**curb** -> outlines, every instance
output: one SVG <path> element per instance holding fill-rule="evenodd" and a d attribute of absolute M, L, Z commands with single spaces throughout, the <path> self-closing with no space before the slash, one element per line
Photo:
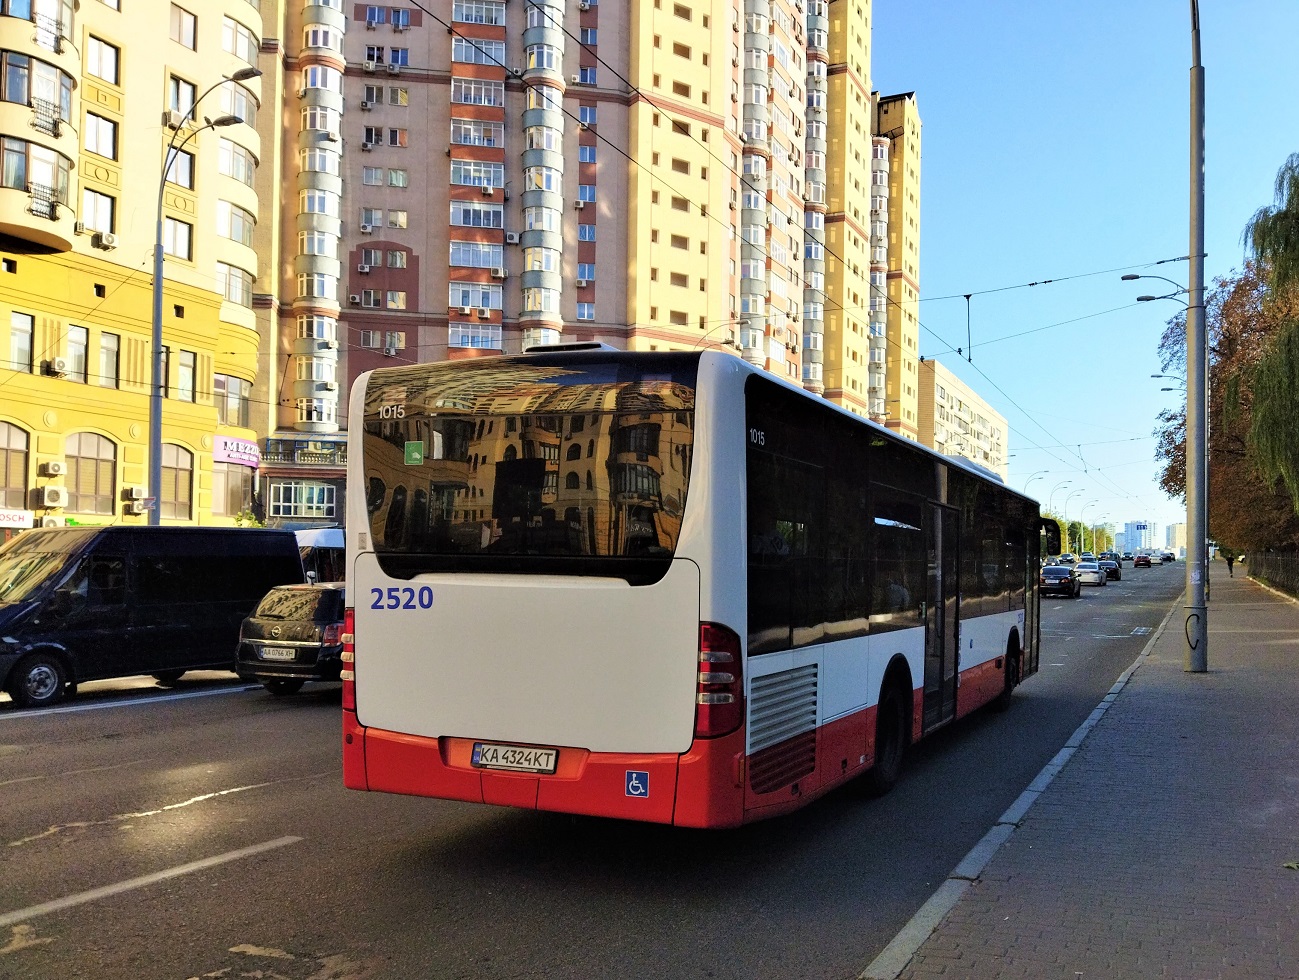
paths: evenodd
<path fill-rule="evenodd" d="M 1073 733 L 1061 749 L 957 865 L 947 878 L 887 945 L 858 976 L 856 980 L 896 980 L 919 949 L 980 876 L 997 851 L 1007 842 L 1026 817 L 1032 806 L 1066 765 L 1159 641 L 1182 601 L 1179 597 L 1172 606 L 1134 662 L 1118 677 L 1111 689 Z"/>

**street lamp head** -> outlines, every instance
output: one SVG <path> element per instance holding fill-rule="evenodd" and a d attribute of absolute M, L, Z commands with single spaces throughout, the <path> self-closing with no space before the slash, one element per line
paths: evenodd
<path fill-rule="evenodd" d="M 1136 299 L 1137 302 L 1147 302 L 1156 300 L 1162 297 L 1152 295 L 1139 295 Z"/>
<path fill-rule="evenodd" d="M 1142 278 L 1139 274 L 1125 274 L 1120 278 L 1124 281 L 1133 281 Z"/>
<path fill-rule="evenodd" d="M 224 115 L 210 120 L 205 117 L 204 123 L 213 128 L 221 128 L 241 124 L 243 121 L 242 117 L 235 115 Z"/>
<path fill-rule="evenodd" d="M 228 79 L 232 81 L 245 81 L 262 75 L 262 70 L 251 66 L 240 69 L 229 76 Z"/>

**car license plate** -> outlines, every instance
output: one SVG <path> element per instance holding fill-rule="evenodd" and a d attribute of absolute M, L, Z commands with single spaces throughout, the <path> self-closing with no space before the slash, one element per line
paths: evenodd
<path fill-rule="evenodd" d="M 471 763 L 476 767 L 514 771 L 551 774 L 556 770 L 558 749 L 543 749 L 492 743 L 474 743 Z"/>
<path fill-rule="evenodd" d="M 265 660 L 288 661 L 295 659 L 296 654 L 294 650 L 290 648 L 268 647 L 263 647 L 260 653 L 260 657 Z"/>

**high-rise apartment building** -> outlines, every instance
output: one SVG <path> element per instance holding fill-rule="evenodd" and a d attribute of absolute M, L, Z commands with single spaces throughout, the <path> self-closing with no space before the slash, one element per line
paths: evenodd
<path fill-rule="evenodd" d="M 888 167 L 893 147 L 914 154 L 898 171 L 915 177 L 898 196 L 918 200 L 918 125 L 911 97 L 882 113 L 870 89 L 870 5 L 844 8 L 833 22 L 828 0 L 594 2 L 457 0 L 441 12 L 397 5 L 295 3 L 285 35 L 288 94 L 301 111 L 285 113 L 299 155 L 284 154 L 283 183 L 301 188 L 297 220 L 283 223 L 280 295 L 278 345 L 295 401 L 281 403 L 262 466 L 269 518 L 327 518 L 338 515 L 344 453 L 339 428 L 349 380 L 380 365 L 471 357 L 559 341 L 596 340 L 629 350 L 721 348 L 864 414 L 885 419 L 890 261 L 916 281 L 915 258 L 890 260 Z M 892 138 L 873 139 L 881 121 L 904 127 Z M 328 266 L 339 270 L 331 304 Z"/>
<path fill-rule="evenodd" d="M 1179 555 L 1185 555 L 1187 544 L 1187 525 L 1183 522 L 1166 525 L 1164 543 L 1165 549 Z"/>
<path fill-rule="evenodd" d="M 919 301 L 920 155 L 921 123 L 913 92 L 878 99 L 876 140 L 887 139 L 889 151 L 887 213 L 886 342 L 884 405 L 884 424 L 909 439 L 919 439 L 920 386 L 919 379 Z"/>
<path fill-rule="evenodd" d="M 262 198 L 258 167 L 281 134 L 278 115 L 254 69 L 262 64 L 265 27 L 276 22 L 276 0 L 120 3 L 115 0 L 0 3 L 0 315 L 8 329 L 0 344 L 0 517 L 8 526 L 145 522 L 155 497 L 164 523 L 228 523 L 251 504 L 258 457 L 257 408 L 252 392 L 263 362 L 253 285 L 265 271 L 257 242 L 279 219 Z M 148 487 L 149 411 L 153 357 L 152 267 L 156 236 L 165 254 L 161 317 L 162 395 L 161 487 Z"/>
<path fill-rule="evenodd" d="M 1139 520 L 1126 523 L 1124 527 L 1124 542 L 1125 550 L 1135 553 L 1142 551 L 1149 552 L 1155 549 L 1157 526 L 1153 521 Z"/>
<path fill-rule="evenodd" d="M 937 361 L 930 360 L 919 363 L 919 441 L 943 454 L 963 457 L 999 475 L 1005 480 L 1008 476 L 1008 425 L 1004 417 L 994 410 L 972 389 Z"/>

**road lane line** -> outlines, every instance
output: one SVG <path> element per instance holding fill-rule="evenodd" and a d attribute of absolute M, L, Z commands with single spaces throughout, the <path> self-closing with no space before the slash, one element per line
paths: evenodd
<path fill-rule="evenodd" d="M 93 889 L 0 915 L 0 928 L 6 927 L 83 904 L 107 898 L 173 878 L 193 873 L 298 842 L 304 838 L 294 836 L 285 836 L 259 844 L 198 860 L 150 874 Z"/>
<path fill-rule="evenodd" d="M 978 880 L 986 866 L 1024 820 L 1029 810 L 1067 763 L 1159 640 L 1181 603 L 1179 598 L 1172 606 L 1136 659 L 1118 678 L 1101 702 L 1077 728 L 1061 750 L 1040 772 L 1020 796 L 998 819 L 996 823 L 967 854 L 933 894 L 880 953 L 858 976 L 857 980 L 896 980 L 919 949 L 966 893 Z"/>
<path fill-rule="evenodd" d="M 26 776 L 0 781 L 0 788 L 19 783 L 98 773 L 141 764 L 152 761 L 152 759 L 136 759 L 128 762 L 107 766 L 42 775 Z"/>
<path fill-rule="evenodd" d="M 0 716 L 0 722 L 11 720 L 24 721 L 36 717 L 75 713 L 104 709 L 129 707 L 143 705 L 252 691 L 260 689 L 260 685 L 244 685 L 216 690 L 179 693 L 130 700 L 87 704 L 78 704 L 33 710 L 15 709 L 11 712 L 7 711 Z"/>

